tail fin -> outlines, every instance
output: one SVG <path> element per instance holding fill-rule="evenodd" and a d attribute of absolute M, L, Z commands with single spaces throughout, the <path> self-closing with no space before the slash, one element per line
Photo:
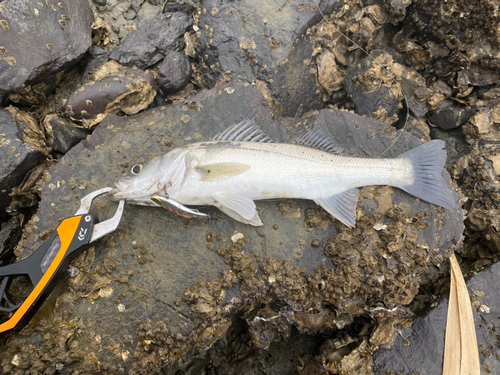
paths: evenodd
<path fill-rule="evenodd" d="M 400 155 L 398 158 L 404 158 L 410 160 L 412 164 L 414 173 L 414 182 L 410 185 L 398 185 L 398 187 L 419 198 L 430 203 L 438 205 L 451 210 L 455 210 L 458 206 L 456 197 L 452 192 L 442 176 L 443 169 L 446 162 L 447 154 L 445 148 L 445 142 L 441 140 L 432 140 L 414 148 L 411 150 Z"/>

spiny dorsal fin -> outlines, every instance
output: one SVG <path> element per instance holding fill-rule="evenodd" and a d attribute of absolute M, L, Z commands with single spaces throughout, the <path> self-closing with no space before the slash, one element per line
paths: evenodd
<path fill-rule="evenodd" d="M 337 144 L 319 127 L 315 127 L 300 137 L 293 140 L 292 143 L 303 146 L 315 148 L 324 151 L 339 155 L 344 155 L 344 150 L 341 146 Z"/>
<path fill-rule="evenodd" d="M 225 130 L 220 132 L 214 137 L 213 137 L 212 141 L 232 141 L 255 142 L 271 143 L 276 142 L 264 132 L 255 122 L 255 118 L 250 119 L 246 118 L 238 123 L 236 123 L 230 126 Z"/>

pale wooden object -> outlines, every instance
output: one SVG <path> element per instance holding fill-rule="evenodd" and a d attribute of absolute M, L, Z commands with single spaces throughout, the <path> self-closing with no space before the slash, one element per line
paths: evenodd
<path fill-rule="evenodd" d="M 478 349 L 473 316 L 469 295 L 461 270 L 454 254 L 450 257 L 451 273 L 451 279 L 449 305 L 448 309 L 443 368 L 443 375 L 480 375 L 480 366 Z"/>

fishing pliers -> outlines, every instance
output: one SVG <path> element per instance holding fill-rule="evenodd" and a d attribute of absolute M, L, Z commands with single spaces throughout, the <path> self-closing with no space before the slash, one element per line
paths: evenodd
<path fill-rule="evenodd" d="M 119 201 L 118 208 L 113 217 L 105 221 L 95 224 L 93 216 L 89 213 L 93 200 L 98 196 L 109 192 L 113 188 L 102 188 L 87 195 L 81 199 L 81 205 L 74 216 L 64 219 L 45 242 L 30 256 L 20 261 L 0 268 L 0 313 L 5 313 L 10 317 L 5 321 L 0 320 L 0 333 L 13 329 L 21 329 L 26 325 L 49 295 L 72 260 L 84 250 L 88 248 L 92 242 L 112 232 L 117 228 L 123 214 L 124 200 Z M 24 301 L 16 304 L 9 299 L 8 293 L 13 277 L 27 274 L 32 284 L 33 288 Z"/>

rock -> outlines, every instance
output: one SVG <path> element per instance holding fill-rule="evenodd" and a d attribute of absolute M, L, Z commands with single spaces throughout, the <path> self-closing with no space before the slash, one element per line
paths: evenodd
<path fill-rule="evenodd" d="M 23 132 L 19 127 L 9 111 L 0 108 L 0 221 L 4 221 L 8 216 L 6 210 L 11 201 L 9 194 L 15 186 L 19 184 L 30 170 L 43 161 L 45 157 L 43 153 L 38 150 L 27 145 L 23 141 Z"/>
<path fill-rule="evenodd" d="M 387 349 L 381 348 L 373 354 L 373 371 L 375 375 L 384 375 L 396 373 L 409 373 L 438 374 L 442 372 L 448 303 L 447 299 L 441 299 L 433 309 L 424 316 L 416 318 L 411 327 L 396 338 L 394 345 Z M 493 374 L 500 373 L 500 360 L 498 356 L 498 342 L 496 332 L 500 331 L 500 262 L 472 277 L 466 284 L 472 300 L 473 313 L 481 365 L 481 374 Z"/>
<path fill-rule="evenodd" d="M 315 73 L 311 75 L 311 69 L 316 70 L 311 61 L 313 49 L 308 35 L 304 35 L 308 29 L 323 18 L 315 4 L 306 4 L 298 0 L 293 0 L 283 6 L 265 1 L 248 0 L 222 3 L 216 0 L 203 0 L 200 5 L 202 12 L 198 26 L 199 42 L 196 46 L 197 55 L 201 58 L 205 68 L 204 79 L 207 86 L 212 87 L 220 80 L 227 79 L 254 82 L 258 80 L 266 82 L 275 99 L 282 105 L 283 116 L 299 117 L 311 110 L 324 108 L 321 92 L 316 85 Z M 318 1 L 319 6 L 324 14 L 329 14 L 339 5 L 334 1 Z"/>
<path fill-rule="evenodd" d="M 82 63 L 85 67 L 82 76 L 82 82 L 87 83 L 93 80 L 93 73 L 99 69 L 100 67 L 108 62 L 110 52 L 108 52 L 102 48 L 94 44 L 88 51 L 87 56 L 83 59 Z"/>
<path fill-rule="evenodd" d="M 0 103 L 5 103 L 8 97 L 12 93 L 11 100 L 15 102 L 24 101 L 23 97 L 28 96 L 28 103 L 34 98 L 31 94 L 30 86 L 37 93 L 48 94 L 55 86 L 58 74 L 67 70 L 78 61 L 91 45 L 91 25 L 94 19 L 91 9 L 87 0 L 81 0 L 66 2 L 39 2 L 24 0 L 16 1 L 4 1 L 0 6 L 0 16 L 3 36 L 0 42 Z"/>
<path fill-rule="evenodd" d="M 162 11 L 163 13 L 176 12 L 181 12 L 188 13 L 189 11 L 189 2 L 180 1 L 179 2 L 175 2 L 165 3 L 162 5 Z"/>
<path fill-rule="evenodd" d="M 481 6 L 482 2 L 478 0 L 472 0 L 463 5 L 459 0 L 453 0 L 448 3 L 450 7 L 460 6 L 460 13 L 450 17 L 447 9 L 442 8 L 440 1 L 432 0 L 424 3 L 416 3 L 414 7 L 410 7 L 410 16 L 417 31 L 420 36 L 434 41 L 451 51 L 449 61 L 454 64 L 462 66 L 468 66 L 472 63 L 482 60 L 496 60 L 500 55 L 500 51 L 496 42 L 499 36 L 499 30 L 490 28 L 499 21 L 498 16 L 495 12 L 496 6 L 492 4 Z M 485 63 L 496 67 L 499 62 Z M 499 76 L 495 71 L 490 73 Z"/>
<path fill-rule="evenodd" d="M 5 224 L 1 225 L 0 234 L 0 265 L 12 255 L 15 246 L 19 241 L 21 237 L 22 232 L 20 222 L 20 218 L 16 216 L 12 216 Z"/>
<path fill-rule="evenodd" d="M 125 15 L 125 19 L 128 20 L 133 20 L 137 16 L 137 12 L 134 9 L 130 8 Z"/>
<path fill-rule="evenodd" d="M 268 329 L 275 339 L 288 337 L 286 324 L 296 324 L 301 330 L 342 329 L 348 319 L 361 314 L 376 301 L 390 308 L 411 302 L 419 288 L 420 276 L 432 262 L 439 264 L 445 254 L 461 237 L 463 229 L 461 212 L 450 212 L 430 205 L 399 190 L 386 187 L 366 187 L 361 190 L 357 228 L 344 227 L 311 201 L 295 200 L 256 203 L 265 225 L 254 227 L 237 222 L 212 207 L 199 208 L 211 215 L 211 220 L 186 220 L 161 209 L 127 205 L 120 227 L 72 263 L 79 269 L 78 276 L 68 279 L 54 295 L 58 308 L 48 302 L 29 325 L 6 344 L 0 344 L 2 371 L 13 371 L 12 358 L 22 351 L 25 363 L 39 373 L 60 363 L 69 371 L 110 372 L 123 368 L 126 373 L 158 373 L 163 366 L 175 367 L 189 361 L 191 349 L 202 353 L 227 333 L 236 314 L 252 322 L 263 305 L 278 303 L 288 323 L 280 320 L 278 326 L 254 324 L 254 341 L 265 347 L 271 342 L 261 335 L 260 328 Z M 110 186 L 133 166 L 191 142 L 206 140 L 231 124 L 248 116 L 255 117 L 269 135 L 282 142 L 301 135 L 314 124 L 321 127 L 340 144 L 348 155 L 376 157 L 392 143 L 397 131 L 382 123 L 347 112 L 324 110 L 306 119 L 281 118 L 273 121 L 267 101 L 250 83 L 229 83 L 204 92 L 174 106 L 158 107 L 130 117 L 107 116 L 87 140 L 72 147 L 49 172 L 50 178 L 44 186 L 37 219 L 25 229 L 32 232 L 21 247 L 25 256 L 39 246 L 42 237 L 62 218 L 74 213 L 80 204 L 80 198 L 99 187 Z M 403 132 L 388 154 L 392 157 L 419 144 L 419 139 Z M 117 203 L 103 197 L 93 211 L 97 220 L 103 221 L 114 212 Z M 323 311 L 312 318 L 298 312 L 316 310 L 319 306 Z M 71 349 L 57 344 L 63 337 L 71 337 Z M 44 351 L 26 351 L 35 341 Z M 111 345 L 117 350 L 100 350 Z M 328 316 L 343 316 L 333 321 Z"/>
<path fill-rule="evenodd" d="M 185 12 L 174 12 L 172 13 L 159 14 L 152 19 L 137 30 L 129 33 L 120 46 L 111 53 L 110 58 L 119 62 L 120 64 L 128 66 L 136 66 L 140 69 L 145 69 L 155 64 L 163 59 L 169 51 L 178 51 L 183 41 L 184 34 L 192 24 L 192 20 Z"/>
<path fill-rule="evenodd" d="M 90 133 L 86 130 L 78 127 L 58 116 L 53 114 L 46 116 L 44 120 L 44 126 L 46 129 L 50 127 L 53 139 L 52 140 L 52 150 L 61 153 L 65 153 L 83 139 Z"/>
<path fill-rule="evenodd" d="M 436 110 L 431 113 L 429 117 L 429 122 L 433 125 L 438 127 L 444 130 L 448 130 L 460 127 L 468 121 L 470 117 L 474 115 L 477 109 L 470 107 L 465 107 L 461 105 L 457 104 L 451 100 L 445 100 L 442 104 L 438 106 Z"/>
<path fill-rule="evenodd" d="M 461 188 L 462 194 L 468 199 L 464 207 L 468 210 L 466 223 L 471 244 L 469 249 L 475 249 L 479 246 L 483 246 L 490 249 L 493 254 L 498 254 L 500 243 L 500 154 L 498 146 L 496 143 L 482 146 L 474 145 L 471 149 L 469 154 L 463 156 L 452 165 L 450 171 L 457 183 Z"/>
<path fill-rule="evenodd" d="M 134 114 L 147 107 L 152 101 L 157 92 L 153 88 L 154 80 L 152 75 L 139 69 L 123 67 L 115 61 L 109 61 L 94 72 L 92 76 L 93 80 L 90 80 L 69 97 L 65 104 L 67 114 L 78 119 L 89 119 L 97 116 L 98 121 L 103 119 L 102 115 L 109 113 L 118 113 L 123 112 L 127 114 Z"/>
<path fill-rule="evenodd" d="M 500 104 L 499 102 L 495 108 L 479 108 L 479 112 L 475 113 L 463 127 L 464 133 L 473 140 L 483 140 L 489 142 L 496 142 L 500 141 Z"/>
<path fill-rule="evenodd" d="M 156 16 L 161 13 L 161 6 L 153 5 L 151 3 L 147 2 L 143 2 L 140 8 L 137 12 L 137 28 L 141 28 L 149 22 Z"/>
<path fill-rule="evenodd" d="M 107 4 L 107 0 L 93 0 L 93 2 L 97 5 L 101 6 L 105 6 Z"/>
<path fill-rule="evenodd" d="M 394 115 L 398 112 L 400 106 L 400 102 L 403 98 L 399 85 L 394 79 L 393 76 L 387 73 L 386 67 L 393 63 L 391 55 L 381 54 L 375 60 L 368 58 L 361 60 L 360 65 L 361 69 L 354 68 L 347 74 L 344 84 L 347 91 L 355 104 L 359 114 L 369 116 L 371 115 L 382 121 Z"/>
<path fill-rule="evenodd" d="M 169 52 L 166 56 L 158 71 L 158 76 L 157 78 L 160 88 L 164 94 L 169 94 L 177 92 L 187 84 L 191 78 L 192 68 L 188 57 L 184 54 L 180 52 Z"/>
<path fill-rule="evenodd" d="M 470 149 L 465 136 L 461 129 L 443 130 L 437 127 L 430 127 L 430 137 L 433 139 L 443 139 L 446 143 L 447 157 L 447 163 L 451 164 L 460 158 L 469 153 Z"/>

